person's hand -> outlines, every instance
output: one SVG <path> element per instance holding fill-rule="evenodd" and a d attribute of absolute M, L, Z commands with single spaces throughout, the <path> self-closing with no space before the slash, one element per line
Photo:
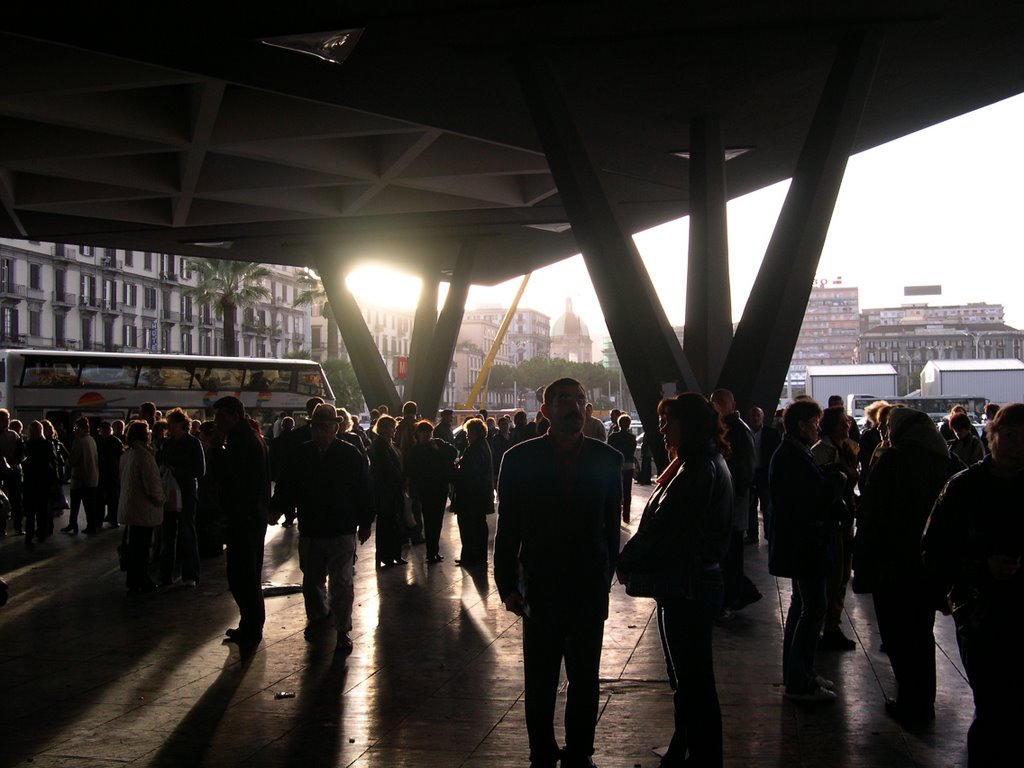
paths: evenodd
<path fill-rule="evenodd" d="M 514 590 L 505 597 L 504 604 L 506 610 L 519 616 L 523 615 L 526 608 L 526 603 L 524 598 L 518 590 Z"/>
<path fill-rule="evenodd" d="M 995 580 L 1006 580 L 1015 576 L 1020 569 L 1021 561 L 1021 557 L 1014 557 L 1003 554 L 994 554 L 989 556 L 988 561 L 989 572 Z"/>
<path fill-rule="evenodd" d="M 363 544 L 370 538 L 371 532 L 371 526 L 367 525 L 365 526 L 359 526 L 357 530 L 357 534 L 359 543 Z"/>

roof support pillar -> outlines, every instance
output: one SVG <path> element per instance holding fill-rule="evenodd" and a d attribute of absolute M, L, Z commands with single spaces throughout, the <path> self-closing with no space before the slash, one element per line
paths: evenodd
<path fill-rule="evenodd" d="M 420 372 L 430 355 L 430 346 L 434 336 L 437 319 L 437 308 L 439 288 L 439 279 L 435 271 L 421 275 L 422 286 L 414 319 L 410 344 L 408 371 L 406 381 L 406 394 L 419 404 L 422 397 L 419 391 L 423 377 Z"/>
<path fill-rule="evenodd" d="M 443 308 L 437 318 L 429 344 L 416 350 L 417 355 L 425 352 L 425 357 L 417 360 L 415 398 L 421 414 L 431 417 L 437 412 L 457 343 L 473 273 L 473 267 L 476 244 L 474 240 L 467 240 L 462 243 Z M 437 305 L 437 293 L 435 284 L 433 307 Z M 418 307 L 416 322 L 419 322 L 420 312 Z M 421 305 L 425 299 L 421 295 Z"/>
<path fill-rule="evenodd" d="M 317 254 L 315 265 L 346 346 L 363 396 L 370 409 L 382 404 L 388 406 L 390 412 L 397 412 L 400 406 L 397 390 L 352 293 L 345 284 L 344 261 Z"/>
<path fill-rule="evenodd" d="M 690 126 L 690 211 L 684 351 L 692 367 L 699 391 L 709 394 L 716 384 L 732 338 L 731 296 L 729 271 L 724 150 L 718 120 L 704 117 L 692 120 Z"/>
<path fill-rule="evenodd" d="M 775 410 L 796 343 L 841 182 L 869 92 L 882 42 L 881 32 L 874 30 L 854 34 L 840 46 L 796 166 L 791 185 L 719 379 L 719 385 L 731 389 L 742 408 L 758 405 L 768 414 Z"/>
<path fill-rule="evenodd" d="M 550 168 L 602 308 L 612 341 L 643 425 L 649 435 L 657 434 L 657 404 L 662 394 L 660 384 L 681 382 L 686 388 L 695 388 L 697 383 L 660 303 L 649 275 L 631 236 L 617 221 L 616 212 L 603 190 L 600 178 L 548 64 L 529 56 L 519 62 L 518 71 L 521 85 Z M 657 457 L 663 460 L 664 448 L 659 441 L 650 441 Z"/>

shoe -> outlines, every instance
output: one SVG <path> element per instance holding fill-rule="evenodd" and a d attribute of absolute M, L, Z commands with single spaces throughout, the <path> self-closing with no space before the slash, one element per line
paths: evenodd
<path fill-rule="evenodd" d="M 72 524 L 64 527 L 60 529 L 61 532 L 66 533 L 78 533 L 77 527 Z M 17 531 L 18 535 L 22 535 L 22 532 L 19 528 Z"/>
<path fill-rule="evenodd" d="M 853 640 L 845 636 L 842 631 L 837 629 L 824 632 L 818 643 L 818 649 L 823 650 L 850 651 L 857 649 L 857 643 Z"/>
<path fill-rule="evenodd" d="M 293 527 L 294 524 L 291 522 L 285 521 L 287 522 L 282 523 L 282 528 L 289 528 Z"/>
<path fill-rule="evenodd" d="M 934 706 L 919 708 L 910 708 L 891 698 L 886 698 L 885 705 L 886 713 L 906 729 L 913 730 L 922 728 L 935 718 Z"/>
<path fill-rule="evenodd" d="M 22 528 L 18 527 L 15 527 L 15 535 L 19 536 L 24 535 L 23 532 Z"/>
<path fill-rule="evenodd" d="M 191 579 L 186 579 L 182 581 L 182 585 L 186 587 L 193 588 L 197 587 L 197 580 Z"/>
<path fill-rule="evenodd" d="M 245 633 L 237 629 L 230 629 L 225 632 L 226 636 L 225 642 L 232 642 L 240 646 L 247 646 L 254 647 L 262 641 L 262 634 L 254 634 Z"/>
<path fill-rule="evenodd" d="M 230 628 L 225 631 L 225 636 L 230 640 L 236 637 L 239 633 L 239 628 Z"/>
<path fill-rule="evenodd" d="M 444 561 L 444 557 L 438 553 L 437 555 L 427 556 L 426 560 L 428 564 L 433 564 L 440 563 Z"/>
<path fill-rule="evenodd" d="M 394 566 L 395 565 L 404 565 L 408 564 L 408 561 L 402 558 L 398 558 L 393 561 Z"/>
<path fill-rule="evenodd" d="M 798 702 L 817 703 L 828 703 L 837 701 L 837 696 L 835 692 L 819 686 L 814 691 L 806 693 L 794 693 L 786 692 L 784 695 L 787 699 Z"/>
<path fill-rule="evenodd" d="M 87 527 L 83 529 L 82 528 L 81 533 L 88 535 L 93 535 L 98 533 L 98 529 L 91 527 Z"/>
<path fill-rule="evenodd" d="M 831 691 L 835 691 L 835 683 L 831 680 L 825 678 L 817 674 L 815 681 L 818 687 Z"/>
<path fill-rule="evenodd" d="M 590 756 L 570 755 L 563 751 L 560 761 L 561 768 L 597 768 L 595 764 Z"/>
<path fill-rule="evenodd" d="M 746 594 L 736 600 L 730 607 L 733 612 L 741 610 L 747 606 L 757 602 L 763 598 L 763 594 L 755 590 L 754 591 Z"/>
<path fill-rule="evenodd" d="M 629 524 L 630 522 L 630 516 L 627 512 L 627 514 L 623 514 L 622 519 L 625 524 Z"/>
<path fill-rule="evenodd" d="M 335 654 L 341 654 L 346 657 L 352 654 L 354 647 L 353 641 L 347 633 L 338 635 L 337 643 L 335 649 Z"/>

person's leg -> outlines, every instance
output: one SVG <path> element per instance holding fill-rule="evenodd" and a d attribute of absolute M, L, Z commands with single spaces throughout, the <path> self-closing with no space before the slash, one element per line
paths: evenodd
<path fill-rule="evenodd" d="M 446 500 L 445 496 L 432 497 L 426 496 L 421 499 L 426 545 L 426 554 L 428 558 L 436 558 L 439 554 L 439 542 L 443 525 L 444 507 Z"/>
<path fill-rule="evenodd" d="M 229 525 L 226 567 L 229 587 L 240 613 L 238 632 L 246 641 L 255 642 L 261 638 L 265 617 L 265 610 L 262 589 L 262 570 L 266 524 L 258 525 L 249 523 L 245 525 Z"/>
<path fill-rule="evenodd" d="M 675 712 L 675 732 L 667 754 L 668 765 L 683 765 L 683 755 L 690 754 L 685 765 L 721 767 L 723 760 L 721 713 L 714 676 L 712 645 L 713 620 L 721 604 L 721 580 L 716 584 L 712 581 L 702 587 L 702 593 L 699 600 L 680 600 L 668 602 L 664 607 L 662 619 L 665 646 L 672 657 L 677 681 L 674 698 Z"/>
<path fill-rule="evenodd" d="M 622 518 L 624 522 L 629 523 L 631 519 L 631 499 L 633 480 L 633 468 L 622 470 Z"/>
<path fill-rule="evenodd" d="M 600 693 L 599 678 L 604 626 L 604 620 L 595 620 L 587 622 L 574 623 L 567 628 L 564 655 L 567 683 L 565 717 L 565 738 L 566 756 L 570 761 L 591 756 L 594 751 L 594 740 Z"/>
<path fill-rule="evenodd" d="M 330 554 L 327 566 L 329 605 L 340 640 L 352 630 L 352 613 L 354 601 L 354 581 L 356 554 L 356 537 L 354 533 L 330 540 Z"/>
<path fill-rule="evenodd" d="M 739 604 L 742 593 L 743 561 L 743 532 L 732 530 L 729 536 L 728 551 L 722 561 L 721 566 L 724 582 L 724 606 L 731 608 Z"/>
<path fill-rule="evenodd" d="M 790 636 L 786 681 L 786 692 L 796 694 L 810 693 L 817 689 L 816 674 L 814 666 L 817 646 L 826 608 L 825 582 L 823 578 L 794 579 L 794 600 L 799 594 L 799 609 L 793 629 L 789 630 L 790 617 L 787 617 L 787 632 Z"/>
<path fill-rule="evenodd" d="M 79 533 L 78 517 L 82 499 L 81 489 L 77 488 L 70 488 L 69 513 L 69 524 L 60 530 L 67 533 Z"/>
<path fill-rule="evenodd" d="M 177 555 L 181 570 L 181 575 L 183 582 L 193 582 L 198 585 L 200 574 L 200 566 L 196 525 L 196 499 L 183 498 L 182 510 L 178 515 L 178 530 Z"/>
<path fill-rule="evenodd" d="M 327 594 L 328 563 L 329 557 L 327 545 L 331 540 L 300 535 L 298 546 L 299 566 L 302 573 L 302 591 L 308 626 L 325 618 L 330 611 Z"/>
<path fill-rule="evenodd" d="M 842 636 L 841 624 L 848 584 L 852 570 L 853 538 L 852 526 L 846 527 L 833 526 L 828 533 L 832 540 L 832 547 L 835 554 L 835 562 L 828 574 L 826 582 L 827 596 L 827 608 L 824 625 L 825 636 Z"/>
<path fill-rule="evenodd" d="M 161 585 L 170 585 L 173 579 L 174 566 L 177 549 L 179 521 L 179 513 L 165 509 L 161 530 L 159 561 L 159 581 Z"/>
<path fill-rule="evenodd" d="M 99 531 L 102 527 L 102 520 L 103 516 L 101 507 L 98 487 L 83 488 L 83 500 L 86 516 L 87 526 L 90 531 Z"/>
<path fill-rule="evenodd" d="M 149 553 L 154 527 L 146 526 L 130 526 L 128 543 L 129 549 L 129 568 L 126 579 L 128 589 L 135 591 L 149 591 L 155 586 L 149 576 Z"/>
<path fill-rule="evenodd" d="M 554 733 L 554 711 L 563 651 L 563 639 L 560 628 L 556 622 L 524 617 L 522 621 L 525 693 L 524 694 L 526 723 L 530 749 L 530 759 L 532 764 L 554 766 L 558 758 L 559 749 Z"/>

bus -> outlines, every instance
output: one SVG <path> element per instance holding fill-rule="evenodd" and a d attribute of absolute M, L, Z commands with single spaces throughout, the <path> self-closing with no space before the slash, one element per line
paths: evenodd
<path fill-rule="evenodd" d="M 136 354 L 24 349 L 0 349 L 0 404 L 26 425 L 33 420 L 47 418 L 70 434 L 69 426 L 82 415 L 92 421 L 134 418 L 142 402 L 153 402 L 160 411 L 180 406 L 196 419 L 210 416 L 214 401 L 227 394 L 240 398 L 248 413 L 264 425 L 271 424 L 282 411 L 294 416 L 304 415 L 306 401 L 315 395 L 333 404 L 333 393 L 321 366 L 313 360 L 291 359 L 234 358 L 182 355 Z"/>
<path fill-rule="evenodd" d="M 987 397 L 966 395 L 933 397 L 929 396 L 909 395 L 911 396 L 888 398 L 889 403 L 900 404 L 927 413 L 937 422 L 945 418 L 954 405 L 962 405 L 973 424 L 981 424 L 984 416 L 985 407 L 989 401 Z"/>

